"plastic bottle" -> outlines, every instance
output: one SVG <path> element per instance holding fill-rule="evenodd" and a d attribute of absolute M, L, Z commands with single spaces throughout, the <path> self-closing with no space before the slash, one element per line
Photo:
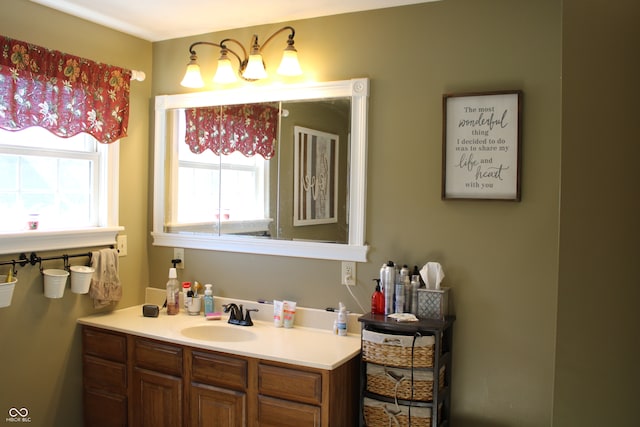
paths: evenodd
<path fill-rule="evenodd" d="M 207 316 L 208 314 L 212 314 L 214 311 L 214 301 L 213 297 L 212 284 L 205 284 L 204 299 L 204 315 Z"/>
<path fill-rule="evenodd" d="M 405 264 L 400 271 L 400 281 L 404 288 L 404 312 L 410 312 L 412 300 L 411 302 L 411 298 L 410 272 L 410 271 L 407 265 Z"/>
<path fill-rule="evenodd" d="M 340 301 L 339 305 L 339 309 L 337 319 L 337 325 L 338 335 L 341 336 L 346 336 L 347 334 L 347 318 L 346 307 Z"/>
<path fill-rule="evenodd" d="M 395 286 L 395 313 L 404 313 L 405 290 L 404 284 L 400 280 Z"/>
<path fill-rule="evenodd" d="M 167 315 L 175 315 L 179 313 L 180 307 L 179 299 L 180 289 L 180 284 L 177 279 L 177 272 L 175 268 L 169 268 L 169 278 L 166 285 L 167 307 Z"/>
<path fill-rule="evenodd" d="M 411 300 L 411 307 L 410 312 L 415 315 L 419 314 L 418 313 L 418 290 L 420 287 L 420 275 L 412 275 L 411 284 L 411 291 L 412 295 Z"/>
<path fill-rule="evenodd" d="M 191 282 L 182 282 L 183 303 L 184 309 L 187 310 L 191 302 L 191 299 L 193 295 L 192 293 L 190 298 L 189 293 L 191 290 Z"/>
<path fill-rule="evenodd" d="M 371 299 L 371 314 L 384 314 L 384 308 L 385 302 L 384 295 L 381 291 L 380 283 L 380 279 L 373 279 L 377 282 L 376 287 Z"/>

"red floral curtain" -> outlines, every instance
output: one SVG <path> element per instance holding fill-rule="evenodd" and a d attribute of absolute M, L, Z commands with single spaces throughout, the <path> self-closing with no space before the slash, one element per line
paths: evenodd
<path fill-rule="evenodd" d="M 275 153 L 275 144 L 277 140 L 278 108 L 272 104 L 247 104 L 230 106 L 190 108 L 186 110 L 186 131 L 185 140 L 193 153 L 201 153 L 208 149 L 219 155 L 229 154 L 235 151 L 239 151 L 248 157 L 258 154 L 269 160 Z"/>
<path fill-rule="evenodd" d="M 61 137 L 70 137 L 82 132 L 89 133 L 102 143 L 110 143 L 127 135 L 131 71 L 99 63 L 86 59 L 0 36 L 0 128 L 11 131 L 15 131 L 34 126 L 42 127 Z"/>

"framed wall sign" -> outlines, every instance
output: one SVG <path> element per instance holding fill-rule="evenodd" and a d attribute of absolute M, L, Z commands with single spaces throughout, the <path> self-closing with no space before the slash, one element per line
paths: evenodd
<path fill-rule="evenodd" d="M 337 222 L 338 205 L 338 168 L 339 136 L 337 135 L 298 126 L 294 126 L 295 137 L 294 158 L 294 226 L 301 226 L 332 223 Z"/>
<path fill-rule="evenodd" d="M 521 107 L 522 91 L 508 91 L 456 94 L 444 94 L 443 99 L 443 149 L 442 172 L 442 199 L 467 199 L 520 201 L 521 131 Z"/>

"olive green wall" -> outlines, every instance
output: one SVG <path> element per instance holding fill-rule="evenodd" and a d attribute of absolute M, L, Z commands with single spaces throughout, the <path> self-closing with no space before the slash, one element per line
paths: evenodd
<path fill-rule="evenodd" d="M 389 259 L 412 265 L 436 260 L 443 264 L 448 285 L 453 287 L 453 307 L 457 315 L 453 380 L 454 426 L 549 426 L 552 414 L 558 260 L 561 112 L 561 5 L 559 1 L 447 0 L 441 2 L 292 22 L 302 67 L 320 81 L 367 77 L 371 79 L 366 240 L 371 246 L 368 262 L 357 264 L 358 283 L 354 293 L 367 309 L 381 263 Z M 441 201 L 440 196 L 442 122 L 441 106 L 443 93 L 521 88 L 524 92 L 522 202 Z M 214 283 L 215 294 L 243 298 L 290 298 L 307 307 L 336 306 L 341 300 L 352 310 L 360 310 L 340 283 L 340 262 L 187 250 L 183 279 Z M 218 41 L 227 36 L 248 42 L 254 31 L 263 39 L 279 25 L 264 26 L 154 43 L 153 95 L 185 92 L 179 85 L 188 58 L 188 44 L 198 40 Z M 171 248 L 151 248 L 149 277 L 153 286 L 163 287 L 172 254 Z M 211 76 L 218 51 L 205 46 L 197 49 L 201 67 Z M 271 46 L 266 62 L 273 70 L 277 65 L 280 48 Z"/>
<path fill-rule="evenodd" d="M 32 427 L 82 426 L 82 407 L 80 337 L 76 319 L 95 312 L 88 296 L 72 294 L 68 288 L 62 300 L 51 300 L 44 297 L 42 280 L 37 266 L 20 268 L 11 306 L 0 310 L 0 425 L 4 425 L 10 407 L 27 407 Z M 126 228 L 125 233 L 128 237 L 128 256 L 120 258 L 120 277 L 124 285 L 124 294 L 119 308 L 143 302 L 144 285 L 148 282 L 147 253 L 148 232 L 147 219 L 147 207 L 149 151 L 149 103 L 151 87 L 151 43 L 83 21 L 24 0 L 3 0 L 0 16 L 0 34 L 94 60 L 147 72 L 146 82 L 131 82 L 129 136 L 120 142 L 120 224 Z M 87 252 L 83 248 L 54 253 L 38 253 L 42 256 Z M 62 267 L 61 261 L 50 261 L 44 266 L 52 268 Z M 16 259 L 18 254 L 5 254 L 0 256 L 1 260 Z"/>
<path fill-rule="evenodd" d="M 640 93 L 640 57 L 637 52 L 640 45 L 640 3 L 636 0 L 591 0 L 588 9 L 582 0 L 563 0 L 563 99 L 562 162 L 557 343 L 553 419 L 556 426 L 603 426 L 630 427 L 640 425 L 638 402 L 640 378 L 640 346 L 637 341 L 640 322 L 640 276 L 637 269 L 640 256 L 640 169 L 637 163 L 640 129 L 637 98 Z"/>

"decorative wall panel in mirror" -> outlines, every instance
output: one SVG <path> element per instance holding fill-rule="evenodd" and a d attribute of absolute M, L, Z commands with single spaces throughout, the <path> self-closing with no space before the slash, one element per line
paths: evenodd
<path fill-rule="evenodd" d="M 368 78 L 342 81 L 269 87 L 258 87 L 174 95 L 157 96 L 155 106 L 154 211 L 153 240 L 154 245 L 339 260 L 366 261 L 365 226 Z"/>

